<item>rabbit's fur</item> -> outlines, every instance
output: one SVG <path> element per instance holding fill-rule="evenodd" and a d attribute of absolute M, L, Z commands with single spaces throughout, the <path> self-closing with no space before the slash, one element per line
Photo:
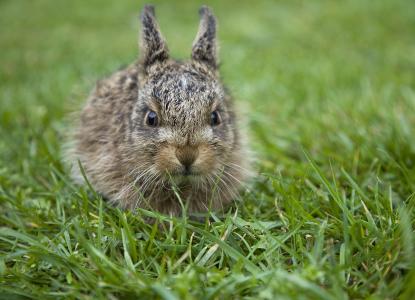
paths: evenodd
<path fill-rule="evenodd" d="M 248 172 L 247 159 L 237 126 L 232 100 L 219 79 L 216 43 L 216 21 L 210 9 L 204 6 L 200 10 L 201 21 L 189 61 L 181 62 L 169 58 L 168 48 L 160 32 L 152 6 L 145 6 L 141 15 L 142 27 L 140 46 L 142 59 L 98 82 L 81 113 L 74 135 L 70 156 L 73 177 L 80 183 L 84 180 L 78 164 L 79 160 L 87 178 L 94 188 L 112 202 L 123 208 L 132 209 L 139 207 L 158 210 L 163 213 L 178 215 L 182 209 L 181 202 L 191 212 L 201 212 L 221 209 L 234 198 L 246 179 Z M 158 126 L 149 126 L 146 122 L 150 110 L 157 114 Z M 213 110 L 219 113 L 220 124 L 216 126 L 210 124 Z M 192 163 L 189 170 L 180 162 Z"/>

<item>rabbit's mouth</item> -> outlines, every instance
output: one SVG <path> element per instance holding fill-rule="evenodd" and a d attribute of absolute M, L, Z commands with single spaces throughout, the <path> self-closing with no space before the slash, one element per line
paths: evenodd
<path fill-rule="evenodd" d="M 183 171 L 175 173 L 176 174 L 171 174 L 170 178 L 171 178 L 174 184 L 182 184 L 187 183 L 185 184 L 197 183 L 203 180 L 203 179 L 207 176 L 203 174 L 194 170 L 183 170 Z"/>

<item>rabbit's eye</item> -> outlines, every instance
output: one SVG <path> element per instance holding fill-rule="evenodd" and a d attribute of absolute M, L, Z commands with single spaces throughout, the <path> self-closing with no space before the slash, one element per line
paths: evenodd
<path fill-rule="evenodd" d="M 210 122 L 211 126 L 215 126 L 219 125 L 221 120 L 220 119 L 219 112 L 217 111 L 213 111 L 211 114 L 210 118 Z"/>
<path fill-rule="evenodd" d="M 153 111 L 149 111 L 146 116 L 146 124 L 149 126 L 156 127 L 158 124 L 158 118 L 157 113 Z"/>

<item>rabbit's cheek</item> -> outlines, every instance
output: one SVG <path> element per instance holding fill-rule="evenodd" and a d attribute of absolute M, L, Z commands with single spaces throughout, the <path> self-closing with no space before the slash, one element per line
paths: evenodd
<path fill-rule="evenodd" d="M 162 148 L 161 148 L 157 154 L 155 156 L 154 161 L 157 169 L 161 172 L 167 172 L 174 173 L 175 170 L 180 163 L 177 159 L 175 153 L 175 148 L 171 146 L 166 146 Z"/>
<path fill-rule="evenodd" d="M 205 174 L 211 173 L 217 166 L 217 163 L 214 152 L 207 146 L 203 145 L 200 145 L 198 151 L 199 149 L 199 154 L 195 162 L 194 163 L 194 168 L 198 173 Z"/>

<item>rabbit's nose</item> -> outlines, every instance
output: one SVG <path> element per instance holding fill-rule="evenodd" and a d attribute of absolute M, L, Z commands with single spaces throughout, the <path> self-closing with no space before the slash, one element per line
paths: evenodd
<path fill-rule="evenodd" d="M 198 149 L 194 147 L 186 146 L 185 147 L 181 147 L 176 149 L 175 153 L 177 158 L 179 161 L 184 167 L 186 172 L 190 172 L 191 165 L 192 165 L 197 158 L 199 153 Z"/>

